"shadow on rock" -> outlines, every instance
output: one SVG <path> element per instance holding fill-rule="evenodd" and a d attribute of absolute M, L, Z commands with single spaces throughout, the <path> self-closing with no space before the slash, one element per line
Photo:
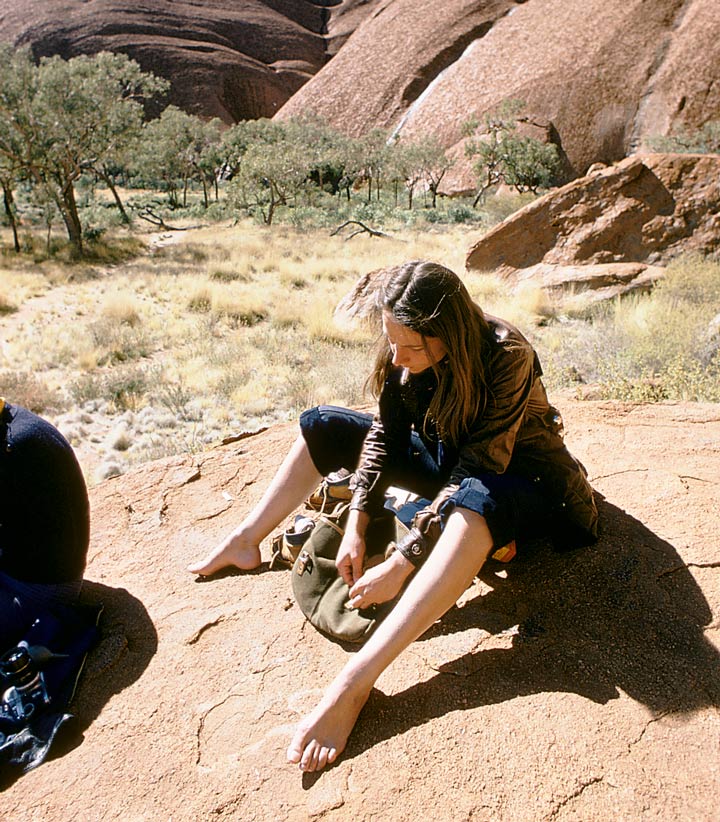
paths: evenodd
<path fill-rule="evenodd" d="M 438 675 L 389 698 L 375 689 L 350 741 L 345 757 L 449 712 L 498 703 L 517 697 L 546 692 L 572 692 L 601 704 L 619 696 L 619 688 L 656 715 L 689 712 L 711 706 L 720 707 L 720 654 L 703 636 L 703 627 L 713 619 L 709 604 L 676 549 L 626 513 L 605 501 L 602 506 L 603 535 L 594 547 L 560 555 L 541 544 L 506 566 L 507 576 L 498 576 L 499 563 L 487 563 L 481 577 L 493 590 L 452 611 L 422 639 L 480 628 L 489 632 L 468 654 L 436 664 Z M 504 636 L 511 646 L 498 648 L 498 635 Z"/>
<path fill-rule="evenodd" d="M 83 585 L 82 602 L 89 604 L 102 604 L 103 610 L 99 625 L 100 631 L 100 640 L 89 654 L 73 701 L 70 708 L 76 719 L 53 748 L 52 759 L 61 756 L 81 743 L 84 732 L 98 716 L 109 699 L 136 681 L 144 672 L 158 647 L 157 632 L 143 603 L 123 588 L 112 588 L 95 582 L 85 581 Z"/>

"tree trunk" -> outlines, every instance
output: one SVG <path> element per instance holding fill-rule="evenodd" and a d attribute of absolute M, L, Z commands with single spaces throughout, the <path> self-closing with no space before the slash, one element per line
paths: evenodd
<path fill-rule="evenodd" d="M 61 196 L 56 198 L 56 202 L 63 218 L 68 234 L 69 239 L 75 253 L 78 257 L 82 257 L 84 252 L 82 233 L 82 228 L 78 213 L 72 181 L 68 181 L 61 192 Z"/>
<path fill-rule="evenodd" d="M 116 205 L 121 215 L 122 221 L 125 224 L 129 225 L 131 221 L 130 217 L 125 209 L 116 187 L 109 174 L 107 174 L 104 170 L 100 170 L 98 173 L 108 187 L 112 194 Z"/>
<path fill-rule="evenodd" d="M 12 230 L 14 247 L 15 253 L 20 253 L 20 247 L 15 209 L 12 189 L 5 181 L 2 184 L 5 210 Z"/>

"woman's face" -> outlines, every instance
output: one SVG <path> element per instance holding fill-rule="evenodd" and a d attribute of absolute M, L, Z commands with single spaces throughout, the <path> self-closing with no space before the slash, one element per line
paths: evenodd
<path fill-rule="evenodd" d="M 394 365 L 405 368 L 412 374 L 420 373 L 441 360 L 448 351 L 443 343 L 438 337 L 424 337 L 420 334 L 397 322 L 389 312 L 384 311 L 382 320 L 383 330 L 392 351 L 392 361 Z"/>

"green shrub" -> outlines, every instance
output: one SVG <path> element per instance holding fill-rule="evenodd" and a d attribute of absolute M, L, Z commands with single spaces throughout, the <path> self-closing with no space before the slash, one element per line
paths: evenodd
<path fill-rule="evenodd" d="M 453 223 L 463 223 L 478 220 L 478 213 L 470 205 L 457 203 L 459 204 L 451 204 L 447 210 L 447 216 L 449 221 Z"/>

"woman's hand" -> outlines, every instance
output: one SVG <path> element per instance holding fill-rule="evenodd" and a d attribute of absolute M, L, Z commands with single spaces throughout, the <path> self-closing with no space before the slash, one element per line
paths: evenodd
<path fill-rule="evenodd" d="M 346 607 L 353 609 L 366 608 L 373 604 L 378 604 L 392 600 L 397 596 L 406 580 L 415 568 L 400 552 L 395 551 L 391 556 L 379 564 L 368 569 L 351 587 L 349 593 L 350 599 Z"/>
<path fill-rule="evenodd" d="M 338 551 L 335 564 L 339 574 L 350 588 L 362 575 L 366 551 L 365 534 L 370 517 L 365 513 L 355 510 L 350 510 L 346 524 L 345 532 Z"/>

